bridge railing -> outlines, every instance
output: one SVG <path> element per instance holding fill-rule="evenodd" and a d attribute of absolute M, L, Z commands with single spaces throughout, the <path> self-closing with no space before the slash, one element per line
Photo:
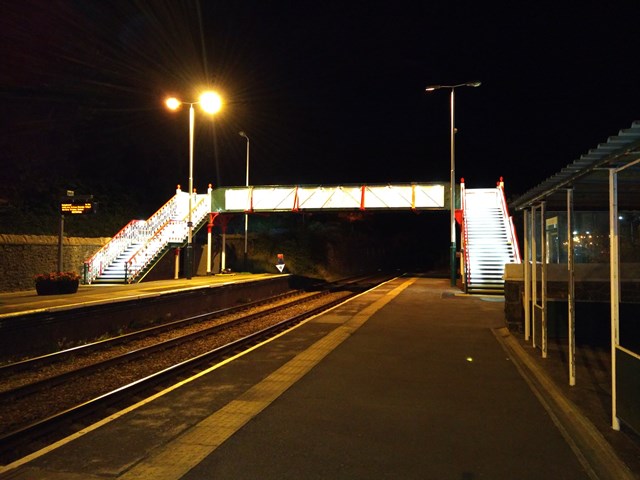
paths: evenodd
<path fill-rule="evenodd" d="M 509 225 L 508 231 L 509 235 L 509 241 L 512 247 L 514 256 L 514 263 L 521 263 L 521 258 L 519 245 L 515 228 L 512 217 L 509 213 L 505 194 L 504 189 L 504 182 L 501 176 L 497 186 L 500 192 L 500 205 L 505 219 L 508 219 Z"/>
<path fill-rule="evenodd" d="M 166 223 L 180 214 L 180 201 L 183 196 L 187 198 L 185 193 L 178 191 L 175 195 L 147 220 L 133 220 L 124 227 L 106 244 L 97 252 L 85 262 L 84 267 L 83 283 L 90 284 L 110 265 L 128 249 L 135 244 L 144 244 L 159 229 Z"/>
<path fill-rule="evenodd" d="M 460 189 L 461 207 L 461 238 L 462 242 L 461 263 L 461 277 L 464 283 L 464 291 L 466 292 L 470 277 L 470 266 L 468 248 L 468 232 L 466 226 L 466 191 L 464 179 L 461 179 Z"/>
<path fill-rule="evenodd" d="M 123 252 L 132 244 L 138 241 L 139 238 L 144 236 L 147 225 L 145 221 L 141 220 L 132 220 L 124 227 L 108 242 L 97 252 L 84 263 L 83 283 L 88 284 L 92 283 L 104 270 L 109 265 Z"/>
<path fill-rule="evenodd" d="M 188 197 L 178 193 L 174 199 L 175 212 L 184 212 L 184 206 L 186 202 L 186 211 L 180 219 L 170 218 L 153 231 L 153 233 L 131 257 L 126 263 L 126 282 L 133 283 L 147 269 L 170 244 L 179 244 L 184 243 L 188 235 Z M 209 213 L 210 207 L 210 195 L 194 195 L 195 203 L 192 207 L 192 220 L 195 226 L 199 226 Z"/>

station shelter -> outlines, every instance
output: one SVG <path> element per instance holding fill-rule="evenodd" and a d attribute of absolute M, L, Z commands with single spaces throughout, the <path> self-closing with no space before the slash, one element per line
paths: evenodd
<path fill-rule="evenodd" d="M 639 433 L 640 429 L 640 284 L 640 121 L 634 121 L 630 128 L 624 129 L 510 203 L 510 208 L 522 223 L 523 237 L 523 264 L 509 266 L 505 272 L 506 281 L 521 281 L 524 337 L 546 357 L 550 337 L 566 339 L 568 356 L 567 380 L 571 386 L 580 381 L 576 376 L 576 341 L 611 349 L 612 428 L 619 431 L 621 422 Z"/>

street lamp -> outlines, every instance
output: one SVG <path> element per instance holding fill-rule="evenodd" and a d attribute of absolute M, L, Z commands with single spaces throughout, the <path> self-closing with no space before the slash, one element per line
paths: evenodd
<path fill-rule="evenodd" d="M 173 97 L 166 99 L 165 104 L 171 110 L 177 110 L 181 105 L 186 104 L 190 105 L 189 114 L 189 181 L 188 192 L 189 196 L 188 205 L 188 238 L 185 259 L 185 275 L 187 279 L 191 279 L 193 270 L 193 223 L 192 219 L 193 199 L 193 167 L 194 145 L 194 130 L 195 120 L 194 105 L 198 104 L 206 113 L 213 114 L 217 113 L 222 107 L 222 99 L 216 92 L 208 91 L 201 94 L 197 102 L 185 102 Z"/>
<path fill-rule="evenodd" d="M 455 204 L 455 124 L 454 105 L 455 89 L 459 87 L 477 87 L 481 85 L 481 81 L 473 81 L 454 85 L 433 85 L 425 87 L 425 91 L 430 92 L 441 89 L 450 89 L 450 114 L 451 118 L 450 135 L 450 199 L 450 221 L 451 232 L 450 263 L 451 286 L 456 286 L 456 249 Z"/>
<path fill-rule="evenodd" d="M 248 136 L 244 131 L 240 131 L 238 134 L 246 139 L 246 187 L 249 188 L 249 165 L 250 141 Z M 246 271 L 247 263 L 247 247 L 248 225 L 248 215 L 245 211 L 244 239 L 244 268 Z"/>

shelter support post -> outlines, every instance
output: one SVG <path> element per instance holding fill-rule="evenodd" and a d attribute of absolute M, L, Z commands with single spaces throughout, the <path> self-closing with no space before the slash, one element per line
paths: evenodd
<path fill-rule="evenodd" d="M 532 267 L 531 271 L 532 279 L 531 283 L 532 291 L 532 345 L 535 349 L 537 345 L 537 321 L 538 297 L 537 278 L 538 274 L 537 263 L 537 249 L 536 216 L 536 207 L 532 205 L 531 210 L 531 257 Z"/>
<path fill-rule="evenodd" d="M 534 348 L 539 344 L 541 349 L 542 357 L 547 359 L 547 259 L 546 236 L 545 207 L 545 203 L 543 200 L 538 207 L 532 206 L 531 213 L 531 217 L 532 272 L 532 344 Z M 538 242 L 540 246 L 540 288 L 538 291 L 538 265 L 537 258 Z M 540 212 L 539 235 L 536 225 L 536 211 L 539 207 Z M 539 327 L 539 339 L 538 336 L 538 325 Z M 539 317 L 540 322 L 536 321 Z"/>
<path fill-rule="evenodd" d="M 531 334 L 531 268 L 530 259 L 531 259 L 529 235 L 530 229 L 530 221 L 531 217 L 528 210 L 524 210 L 524 215 L 524 272 L 524 297 L 523 301 L 524 313 L 524 337 L 525 341 L 529 341 Z"/>
<path fill-rule="evenodd" d="M 610 283 L 611 327 L 611 370 L 612 414 L 612 428 L 615 430 L 620 430 L 620 423 L 617 414 L 617 374 L 616 355 L 619 344 L 619 316 L 620 282 L 618 214 L 618 200 L 617 171 L 614 169 L 609 169 L 609 190 L 610 250 Z"/>
<path fill-rule="evenodd" d="M 574 260 L 574 252 L 573 229 L 572 223 L 573 219 L 573 189 L 567 189 L 567 257 L 568 279 L 567 291 L 568 319 L 568 342 L 569 386 L 575 386 L 576 382 L 576 354 L 575 331 L 575 283 Z"/>
<path fill-rule="evenodd" d="M 545 211 L 545 202 L 541 202 L 540 206 L 541 256 L 541 329 L 541 344 L 542 358 L 547 358 L 548 347 L 547 342 L 548 338 L 547 311 L 547 250 Z"/>

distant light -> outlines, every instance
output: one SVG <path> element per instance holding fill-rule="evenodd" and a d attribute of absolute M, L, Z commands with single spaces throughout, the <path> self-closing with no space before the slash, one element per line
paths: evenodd
<path fill-rule="evenodd" d="M 578 235 L 579 232 L 576 230 L 574 230 L 573 233 L 573 235 Z"/>
<path fill-rule="evenodd" d="M 220 96 L 215 92 L 208 91 L 210 92 L 205 92 L 200 96 L 199 101 L 202 109 L 207 113 L 213 114 L 219 112 L 222 106 L 222 100 Z"/>
<path fill-rule="evenodd" d="M 466 360 L 468 362 L 473 362 L 473 358 L 471 357 L 467 357 Z"/>
<path fill-rule="evenodd" d="M 620 220 L 624 220 L 624 218 L 621 214 L 618 218 Z"/>
<path fill-rule="evenodd" d="M 182 102 L 180 102 L 177 98 L 173 97 L 166 99 L 165 103 L 167 107 L 171 110 L 175 110 L 179 108 L 181 106 Z"/>

